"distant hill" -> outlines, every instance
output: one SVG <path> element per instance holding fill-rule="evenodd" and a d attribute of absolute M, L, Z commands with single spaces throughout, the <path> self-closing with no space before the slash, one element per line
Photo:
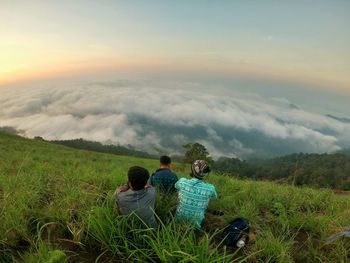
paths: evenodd
<path fill-rule="evenodd" d="M 15 135 L 18 134 L 17 130 L 12 127 L 7 126 L 3 126 L 1 127 L 0 128 L 0 132 L 2 133 Z"/>
<path fill-rule="evenodd" d="M 150 154 L 144 151 L 136 150 L 131 147 L 127 147 L 118 145 L 107 144 L 103 144 L 99 142 L 86 140 L 81 138 L 77 139 L 65 140 L 46 140 L 39 136 L 38 136 L 33 139 L 63 145 L 74 148 L 98 152 L 108 153 L 118 155 L 123 155 L 139 157 L 146 158 L 154 159 L 158 159 L 160 156 Z M 2 126 L 0 129 L 0 133 L 8 134 L 13 135 L 20 135 L 20 132 L 15 129 L 15 128 L 7 126 Z"/>
<path fill-rule="evenodd" d="M 349 155 L 350 157 L 350 148 L 346 149 L 343 149 L 335 152 L 335 153 Z"/>
<path fill-rule="evenodd" d="M 122 146 L 116 145 L 110 145 L 112 144 L 105 145 L 99 142 L 85 140 L 80 138 L 81 139 L 63 140 L 59 140 L 47 141 L 49 142 L 66 146 L 78 149 L 82 149 L 91 151 L 100 152 L 118 155 L 123 155 L 139 157 L 154 159 L 158 159 L 159 157 L 155 155 L 150 154 L 146 152 L 140 151 Z M 36 139 L 43 140 L 41 137 L 36 137 Z"/>
<path fill-rule="evenodd" d="M 213 170 L 219 173 L 245 178 L 259 179 L 276 181 L 288 183 L 300 186 L 306 185 L 318 188 L 329 188 L 345 190 L 350 190 L 350 156 L 344 153 L 326 154 L 306 154 L 300 153 L 267 160 L 256 160 L 253 162 L 248 162 L 233 158 L 221 158 L 214 163 Z"/>

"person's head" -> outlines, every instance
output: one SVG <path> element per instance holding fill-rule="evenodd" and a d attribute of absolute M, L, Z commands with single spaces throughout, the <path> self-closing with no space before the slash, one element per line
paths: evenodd
<path fill-rule="evenodd" d="M 130 185 L 133 190 L 140 190 L 144 188 L 149 178 L 149 174 L 148 170 L 142 167 L 136 166 L 132 166 L 134 167 L 130 167 L 128 171 L 128 180 Z"/>
<path fill-rule="evenodd" d="M 170 167 L 171 163 L 171 158 L 168 156 L 164 155 L 160 157 L 160 166 L 165 167 Z"/>
<path fill-rule="evenodd" d="M 201 180 L 210 172 L 210 168 L 208 164 L 205 160 L 196 160 L 191 166 L 191 172 L 190 174 L 191 176 Z"/>

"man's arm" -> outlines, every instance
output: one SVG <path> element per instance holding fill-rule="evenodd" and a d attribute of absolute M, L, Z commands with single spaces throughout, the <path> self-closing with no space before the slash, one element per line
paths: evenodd
<path fill-rule="evenodd" d="M 182 178 L 180 178 L 180 179 L 176 181 L 175 186 L 175 188 L 179 190 L 181 187 L 182 182 Z"/>
<path fill-rule="evenodd" d="M 154 177 L 153 179 L 154 175 L 154 172 L 150 177 L 148 181 L 148 182 L 147 186 L 148 185 L 154 186 L 154 179 L 153 181 Z"/>
<path fill-rule="evenodd" d="M 213 190 L 211 196 L 211 198 L 217 198 L 217 193 L 215 188 L 213 185 Z"/>
<path fill-rule="evenodd" d="M 114 193 L 114 196 L 117 196 L 118 193 L 123 192 L 124 192 L 130 189 L 129 185 L 127 184 L 125 185 L 124 185 L 117 187 Z"/>
<path fill-rule="evenodd" d="M 120 203 L 116 194 L 116 199 L 117 209 L 117 213 L 120 215 L 124 214 L 122 213 Z"/>

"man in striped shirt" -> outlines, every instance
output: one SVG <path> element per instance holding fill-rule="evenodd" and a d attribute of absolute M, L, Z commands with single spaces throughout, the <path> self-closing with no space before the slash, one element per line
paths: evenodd
<path fill-rule="evenodd" d="M 181 178 L 175 185 L 175 187 L 178 191 L 179 202 L 176 213 L 175 218 L 179 221 L 186 221 L 194 224 L 195 228 L 201 228 L 201 223 L 205 217 L 205 213 L 210 199 L 217 197 L 215 186 L 211 184 L 203 182 L 203 178 L 211 171 L 207 162 L 203 160 L 196 160 L 191 167 L 191 179 Z"/>

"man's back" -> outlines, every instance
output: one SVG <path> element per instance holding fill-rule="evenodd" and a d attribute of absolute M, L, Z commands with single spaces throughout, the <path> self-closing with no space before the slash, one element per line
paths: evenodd
<path fill-rule="evenodd" d="M 216 198 L 217 194 L 215 188 L 212 184 L 206 183 L 196 178 L 188 179 L 182 178 L 175 184 L 175 188 L 179 190 L 179 204 L 176 213 L 176 218 L 179 219 L 194 222 L 196 227 L 200 228 L 201 223 L 205 216 L 205 211 L 208 205 L 210 198 Z"/>
<path fill-rule="evenodd" d="M 144 189 L 136 191 L 130 189 L 124 192 L 117 193 L 117 197 L 119 208 L 122 214 L 129 214 L 135 212 L 148 226 L 155 227 L 157 224 L 154 215 L 155 200 L 156 196 L 155 188 L 149 187 Z"/>
<path fill-rule="evenodd" d="M 178 178 L 176 174 L 169 169 L 167 168 L 159 168 L 155 173 L 151 175 L 149 182 L 152 186 L 159 188 L 160 190 L 167 191 L 175 191 L 175 184 L 178 180 Z"/>

